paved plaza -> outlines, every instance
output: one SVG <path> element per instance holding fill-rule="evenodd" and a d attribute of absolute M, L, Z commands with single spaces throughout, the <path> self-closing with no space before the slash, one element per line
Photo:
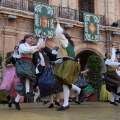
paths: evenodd
<path fill-rule="evenodd" d="M 21 104 L 21 106 L 22 110 L 20 111 L 16 110 L 14 106 L 14 104 L 12 108 L 8 108 L 7 105 L 4 105 L 0 104 L 0 120 L 120 120 L 120 103 L 119 106 L 114 106 L 110 104 L 108 103 L 110 102 L 85 102 L 80 105 L 78 105 L 74 103 L 70 103 L 70 109 L 65 111 L 57 111 L 55 110 L 59 107 L 55 106 L 55 107 L 51 109 L 47 108 L 49 105 L 50 104 L 44 105 L 41 103 L 25 103 Z"/>

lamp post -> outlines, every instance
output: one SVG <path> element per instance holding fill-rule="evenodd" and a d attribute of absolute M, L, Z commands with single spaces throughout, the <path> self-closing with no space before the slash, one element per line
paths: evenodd
<path fill-rule="evenodd" d="M 116 57 L 118 61 L 119 63 L 120 61 L 120 52 L 118 48 L 116 52 Z"/>

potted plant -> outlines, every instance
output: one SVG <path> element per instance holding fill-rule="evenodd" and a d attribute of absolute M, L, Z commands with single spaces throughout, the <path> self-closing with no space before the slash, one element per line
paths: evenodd
<path fill-rule="evenodd" d="M 87 67 L 89 70 L 89 71 L 85 77 L 88 83 L 89 84 L 93 87 L 94 91 L 94 95 L 96 96 L 97 94 L 96 102 L 98 100 L 99 96 L 100 89 L 101 85 L 102 77 L 101 73 L 102 67 L 102 60 L 99 56 L 93 55 L 89 57 L 87 63 Z"/>

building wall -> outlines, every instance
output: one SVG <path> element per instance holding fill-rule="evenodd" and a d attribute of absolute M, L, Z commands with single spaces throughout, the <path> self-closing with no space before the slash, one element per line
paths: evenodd
<path fill-rule="evenodd" d="M 0 52 L 3 56 L 4 59 L 5 57 L 7 52 L 12 51 L 13 51 L 14 46 L 18 44 L 20 40 L 22 40 L 25 34 L 33 34 L 34 28 L 34 15 L 33 13 L 17 10 L 2 8 L 0 8 L 1 9 L 0 18 Z M 105 52 L 110 50 L 110 46 L 109 43 L 113 41 L 116 46 L 116 48 L 120 48 L 120 40 L 119 42 L 120 36 L 118 35 L 111 35 L 111 32 L 114 31 L 119 31 L 120 33 L 120 28 L 113 28 L 110 26 L 100 26 L 100 42 L 95 43 L 85 42 L 84 39 L 84 26 L 82 22 L 74 21 L 67 19 L 60 18 L 60 22 L 63 26 L 68 23 L 73 24 L 73 28 L 68 29 L 66 30 L 70 35 L 75 44 L 75 49 L 76 55 L 80 53 L 79 52 L 86 50 L 88 50 L 92 51 L 96 53 L 103 58 L 104 58 L 104 56 Z M 120 19 L 120 0 L 95 0 L 95 14 L 104 15 L 106 15 L 107 24 L 110 25 L 111 25 L 111 23 Z M 62 2 L 61 4 L 61 0 L 49 0 L 49 4 L 51 5 L 55 5 L 57 6 L 62 5 L 63 7 L 67 7 L 68 3 L 68 1 L 66 0 L 62 0 Z M 69 0 L 69 4 L 70 8 L 74 9 L 78 9 L 78 0 Z M 55 39 L 53 40 L 47 40 L 47 42 L 46 46 L 50 48 L 51 49 L 53 48 Z M 8 20 L 7 15 L 8 17 L 8 14 L 16 15 L 17 17 L 17 19 L 13 20 Z M 35 37 L 35 42 L 37 41 Z"/>

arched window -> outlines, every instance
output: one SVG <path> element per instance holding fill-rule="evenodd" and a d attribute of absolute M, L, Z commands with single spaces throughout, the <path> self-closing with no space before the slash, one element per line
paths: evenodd
<path fill-rule="evenodd" d="M 81 11 L 87 12 L 94 13 L 94 0 L 78 0 L 79 2 L 78 3 L 80 12 Z"/>

